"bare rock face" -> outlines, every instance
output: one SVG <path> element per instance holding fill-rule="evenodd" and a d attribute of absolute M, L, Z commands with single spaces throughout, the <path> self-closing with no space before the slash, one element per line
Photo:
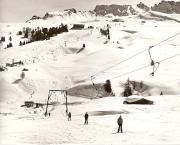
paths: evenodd
<path fill-rule="evenodd" d="M 156 4 L 152 7 L 150 8 L 154 11 L 156 11 L 165 13 L 170 14 L 175 13 L 180 14 L 180 0 L 179 2 L 169 1 L 162 1 L 158 4 Z"/>
<path fill-rule="evenodd" d="M 33 17 L 25 22 L 28 22 L 32 20 L 34 20 L 43 19 L 41 17 L 34 15 L 35 16 L 31 16 Z"/>
<path fill-rule="evenodd" d="M 45 21 L 48 17 L 49 18 L 53 17 L 53 15 L 47 12 L 44 16 L 43 18 Z"/>
<path fill-rule="evenodd" d="M 66 11 L 70 13 L 77 13 L 76 9 L 72 8 L 71 9 L 67 9 L 63 10 Z"/>
<path fill-rule="evenodd" d="M 145 11 L 149 11 L 150 9 L 148 6 L 141 2 L 138 4 L 137 3 L 137 7 Z"/>
<path fill-rule="evenodd" d="M 116 5 L 112 4 L 114 5 L 97 5 L 94 10 L 94 11 L 96 14 L 97 15 L 104 16 L 108 14 L 113 14 L 115 16 L 122 16 L 135 15 L 136 13 L 136 12 L 132 7 L 131 5 Z"/>

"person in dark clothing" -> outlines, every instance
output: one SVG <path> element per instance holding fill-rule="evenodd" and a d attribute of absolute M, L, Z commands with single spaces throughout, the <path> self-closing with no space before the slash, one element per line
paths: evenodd
<path fill-rule="evenodd" d="M 163 92 L 161 91 L 160 95 L 163 95 Z"/>
<path fill-rule="evenodd" d="M 50 116 L 50 111 L 49 113 L 49 118 Z"/>
<path fill-rule="evenodd" d="M 85 44 L 83 44 L 83 48 L 85 48 Z"/>
<path fill-rule="evenodd" d="M 85 117 L 85 121 L 84 124 L 88 124 L 88 116 L 89 116 L 87 112 L 86 112 L 84 116 Z"/>
<path fill-rule="evenodd" d="M 69 112 L 68 115 L 68 121 L 71 121 L 71 112 Z"/>
<path fill-rule="evenodd" d="M 122 115 L 120 115 L 117 121 L 119 128 L 118 126 L 118 131 L 117 131 L 118 133 L 121 129 L 121 134 L 123 132 L 122 129 L 123 120 L 121 116 Z"/>

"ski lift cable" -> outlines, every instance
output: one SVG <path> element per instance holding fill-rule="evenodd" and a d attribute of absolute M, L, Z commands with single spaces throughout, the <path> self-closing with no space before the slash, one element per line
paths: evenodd
<path fill-rule="evenodd" d="M 180 35 L 180 31 L 179 33 L 177 33 L 174 35 L 170 37 L 168 37 L 168 38 L 163 40 L 156 44 L 151 46 L 147 49 L 145 49 L 131 56 L 130 57 L 123 60 L 113 65 L 98 72 L 91 76 L 92 77 L 94 77 L 102 72 L 103 72 L 116 66 L 129 60 L 147 51 L 151 52 L 150 51 L 150 49 L 151 49 L 157 46 L 166 41 L 167 41 L 172 38 L 178 36 L 176 35 Z"/>
<path fill-rule="evenodd" d="M 94 78 L 95 80 L 95 77 L 91 76 L 91 80 L 92 84 L 97 92 L 96 98 L 97 97 L 99 93 L 99 89 L 98 89 L 93 81 Z"/>
<path fill-rule="evenodd" d="M 147 65 L 145 66 L 144 66 L 140 68 L 136 69 L 126 73 L 119 75 L 109 79 L 110 80 L 112 80 L 126 75 L 129 74 L 139 71 L 148 67 L 152 65 Z M 159 66 L 153 71 L 157 71 L 157 68 L 159 67 L 160 63 L 173 58 L 179 56 L 180 56 L 180 53 L 174 55 L 161 60 L 158 62 L 157 61 L 158 65 Z"/>

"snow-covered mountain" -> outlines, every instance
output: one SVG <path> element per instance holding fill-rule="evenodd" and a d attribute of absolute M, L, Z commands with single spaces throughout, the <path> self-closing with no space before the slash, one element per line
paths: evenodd
<path fill-rule="evenodd" d="M 77 10 L 73 8 L 64 10 L 63 12 L 61 11 L 52 12 L 48 12 L 40 19 L 45 20 L 50 19 L 52 18 L 61 21 L 75 21 L 73 22 L 82 21 L 87 21 L 93 20 L 98 18 L 95 17 L 108 15 L 110 14 L 114 16 L 125 16 L 134 15 L 136 14 L 136 10 L 130 5 L 118 5 L 112 4 L 114 5 L 97 5 L 93 11 L 77 11 Z M 27 20 L 27 22 L 31 22 L 31 20 L 37 20 L 41 18 L 37 16 L 33 16 L 30 20 Z"/>
<path fill-rule="evenodd" d="M 1 24 L 0 35 L 6 38 L 1 41 L 0 58 L 0 66 L 6 70 L 0 72 L 0 116 L 1 122 L 0 127 L 2 144 L 150 144 L 178 144 L 180 141 L 179 130 L 180 132 L 180 119 L 179 115 L 180 107 L 180 71 L 179 67 L 180 63 L 180 15 L 176 14 L 166 14 L 159 12 L 147 11 L 137 8 L 132 8 L 136 10 L 136 15 L 121 16 L 109 12 L 100 16 L 93 12 L 84 12 L 73 9 L 68 9 L 62 12 L 47 12 L 43 18 L 34 17 L 26 23 L 12 24 Z M 145 98 L 154 102 L 154 105 L 131 105 L 123 104 L 124 99 L 123 95 L 124 87 L 128 78 L 131 85 L 136 84 L 131 96 L 128 98 Z M 51 89 L 68 90 L 68 108 L 72 115 L 72 121 L 67 121 L 65 110 L 65 101 L 64 94 L 60 92 L 53 93 L 49 102 L 50 104 L 48 110 L 52 116 L 44 117 L 49 90 Z M 48 34 L 60 29 L 61 23 L 68 24 L 68 32 L 59 33 L 47 39 L 32 42 L 25 45 L 19 45 L 19 41 L 27 41 L 35 34 Z M 117 129 L 117 125 L 116 121 L 119 116 L 120 113 L 124 120 L 123 128 L 124 134 L 116 134 Z M 103 88 L 105 81 L 110 79 L 113 92 L 107 93 Z M 89 125 L 84 125 L 83 116 L 85 112 L 89 112 Z M 33 107 L 24 107 L 25 101 L 34 102 Z M 109 38 L 102 34 L 102 30 L 106 31 L 109 27 Z M 79 29 L 70 29 L 73 24 L 78 27 L 84 25 Z M 14 47 L 5 48 L 10 42 Z M 28 38 L 23 38 L 27 30 Z M 155 67 L 151 66 L 152 60 L 155 62 Z M 154 76 L 150 75 L 154 71 Z M 159 96 L 162 91 L 163 95 Z M 21 35 L 19 31 L 23 31 Z M 47 31 L 51 28 L 52 31 Z"/>
<path fill-rule="evenodd" d="M 46 13 L 40 20 L 41 22 L 45 23 L 46 21 L 47 20 L 52 23 L 60 22 L 65 23 L 78 22 L 93 21 L 97 19 L 97 17 L 95 13 L 96 12 L 90 11 L 77 11 L 77 10 L 73 8 L 71 9 L 67 9 L 63 11 L 49 12 Z M 33 17 L 29 20 L 26 21 L 29 23 L 34 22 L 31 20 L 39 20 L 39 17 L 36 18 L 38 19 L 32 19 L 34 18 Z"/>

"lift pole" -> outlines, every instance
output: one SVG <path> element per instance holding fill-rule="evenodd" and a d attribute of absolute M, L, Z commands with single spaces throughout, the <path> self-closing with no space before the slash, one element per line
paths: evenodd
<path fill-rule="evenodd" d="M 64 92 L 64 96 L 66 100 L 66 114 L 68 114 L 68 109 L 67 96 L 67 90 L 49 90 L 48 97 L 46 105 L 46 110 L 44 114 L 46 117 L 48 113 L 48 107 L 50 98 L 52 94 L 52 93 L 57 92 Z"/>
<path fill-rule="evenodd" d="M 64 95 L 66 100 L 66 115 L 68 115 L 68 110 L 67 97 L 67 90 L 66 90 Z"/>
<path fill-rule="evenodd" d="M 44 115 L 47 116 L 47 112 L 49 103 L 49 100 L 51 95 L 51 91 L 49 89 L 48 100 L 47 98 L 46 110 Z"/>

